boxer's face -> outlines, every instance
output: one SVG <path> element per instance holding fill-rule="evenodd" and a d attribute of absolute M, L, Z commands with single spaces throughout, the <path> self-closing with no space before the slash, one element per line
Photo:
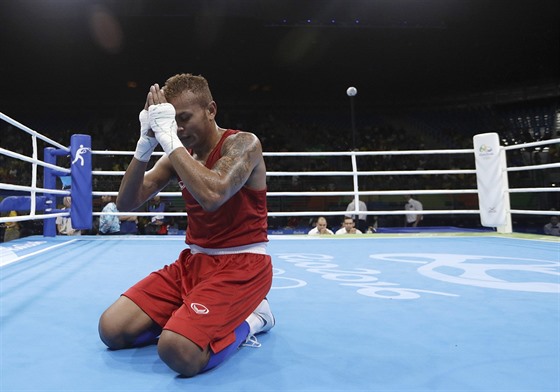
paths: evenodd
<path fill-rule="evenodd" d="M 168 101 L 175 107 L 176 113 L 176 120 L 178 128 L 177 133 L 180 140 L 186 148 L 192 148 L 203 141 L 209 133 L 215 129 L 215 125 L 214 121 L 216 112 L 216 103 L 213 101 L 205 107 L 201 106 L 195 95 L 191 91 L 187 91 Z"/>

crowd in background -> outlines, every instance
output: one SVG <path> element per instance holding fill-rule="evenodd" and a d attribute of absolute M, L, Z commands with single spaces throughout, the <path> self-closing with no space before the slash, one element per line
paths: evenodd
<path fill-rule="evenodd" d="M 436 149 L 472 149 L 472 137 L 478 133 L 498 132 L 503 145 L 522 143 L 548 139 L 559 136 L 560 101 L 547 99 L 513 104 L 407 110 L 399 113 L 368 115 L 367 108 L 358 111 L 355 131 L 351 130 L 349 113 L 342 109 L 335 113 L 316 108 L 312 110 L 302 108 L 298 111 L 277 108 L 252 110 L 250 106 L 233 110 L 224 105 L 218 119 L 219 125 L 253 132 L 260 138 L 264 152 L 350 151 L 380 151 Z M 124 112 L 93 118 L 85 125 L 85 129 L 58 129 L 52 124 L 45 126 L 46 136 L 62 144 L 68 143 L 73 133 L 86 133 L 92 135 L 92 150 L 129 151 L 134 148 L 137 138 L 138 126 L 135 113 Z M 474 169 L 474 160 L 471 154 L 432 155 L 382 155 L 357 157 L 359 171 L 406 171 L 448 169 Z M 422 175 L 408 176 L 391 175 L 387 176 L 361 176 L 359 190 L 462 189 L 477 188 L 475 175 Z M 272 192 L 285 191 L 351 191 L 353 186 L 351 177 L 333 176 L 277 176 L 268 178 L 268 190 Z M 352 171 L 349 157 L 280 157 L 265 157 L 268 171 Z M 351 198 L 346 197 L 326 198 L 293 197 L 289 198 L 270 198 L 269 211 L 326 210 L 343 210 Z M 559 145 L 551 145 L 544 148 L 530 148 L 508 152 L 508 167 L 560 161 Z M 31 181 L 31 164 L 0 154 L 0 182 L 12 184 L 29 185 Z M 511 187 L 546 187 L 560 180 L 558 169 L 512 173 L 508 176 Z M 31 143 L 22 142 L 21 132 L 6 123 L 1 123 L 2 147 L 23 155 L 31 156 Z M 124 171 L 132 157 L 127 155 L 95 155 L 93 170 Z M 540 195 L 532 194 L 521 199 L 519 209 L 549 209 L 558 207 L 558 195 Z M 312 227 L 314 223 L 310 217 L 272 218 L 268 222 L 271 228 L 307 226 Z M 94 176 L 93 190 L 117 191 L 120 181 L 119 176 Z M 370 209 L 402 209 L 401 203 L 371 198 L 367 202 Z M 471 207 L 477 201 L 454 196 L 451 208 Z M 180 198 L 165 200 L 168 211 L 181 211 L 182 205 Z M 387 226 L 398 225 L 403 218 L 380 217 Z M 184 228 L 186 219 L 166 219 L 174 227 Z M 69 157 L 61 157 L 58 162 L 60 166 L 69 166 Z M 464 217 L 454 217 L 450 224 L 465 223 Z M 171 184 L 165 191 L 179 191 L 178 184 Z M 534 224 L 541 227 L 542 217 L 534 217 Z M 147 226 L 140 218 L 140 233 Z M 435 226 L 447 222 L 432 220 Z M 37 186 L 42 186 L 40 170 Z M 44 144 L 39 140 L 40 156 Z"/>

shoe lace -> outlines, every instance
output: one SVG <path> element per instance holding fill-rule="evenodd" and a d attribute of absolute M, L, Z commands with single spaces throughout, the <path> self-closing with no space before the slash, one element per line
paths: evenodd
<path fill-rule="evenodd" d="M 249 335 L 246 340 L 242 345 L 244 347 L 258 348 L 262 346 L 261 345 L 255 335 Z"/>

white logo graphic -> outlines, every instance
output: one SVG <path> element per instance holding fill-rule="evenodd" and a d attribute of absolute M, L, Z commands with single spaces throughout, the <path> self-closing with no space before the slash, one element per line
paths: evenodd
<path fill-rule="evenodd" d="M 72 161 L 72 165 L 74 165 L 79 159 L 80 161 L 80 166 L 84 166 L 84 159 L 82 155 L 86 153 L 91 151 L 91 148 L 87 148 L 82 145 L 80 145 L 80 147 L 76 152 L 76 154 L 74 160 Z"/>
<path fill-rule="evenodd" d="M 27 241 L 27 242 L 5 246 L 0 246 L 0 267 L 7 265 L 20 260 L 30 255 L 35 254 L 41 251 L 29 252 L 24 252 L 27 250 L 33 250 L 32 248 L 38 247 L 46 243 L 46 241 Z"/>
<path fill-rule="evenodd" d="M 369 258 L 383 261 L 400 262 L 419 265 L 417 272 L 424 276 L 448 283 L 504 290 L 547 293 L 560 293 L 560 261 L 553 261 L 538 259 L 517 258 L 504 256 L 467 255 L 420 253 L 390 253 L 388 254 L 371 254 Z M 359 268 L 341 268 L 331 261 L 335 261 L 332 255 L 305 253 L 283 253 L 274 255 L 279 262 L 286 262 L 307 272 L 320 275 L 325 280 L 337 282 L 342 286 L 357 287 L 356 292 L 361 295 L 381 299 L 391 299 L 406 300 L 417 299 L 424 295 L 433 295 L 455 297 L 460 295 L 451 293 L 411 287 L 403 287 L 398 283 L 384 280 L 382 270 Z M 303 280 L 279 276 L 284 274 L 286 270 L 275 268 L 273 289 L 286 289 L 303 287 L 308 283 Z"/>
<path fill-rule="evenodd" d="M 372 259 L 401 262 L 420 265 L 416 271 L 422 275 L 433 279 L 450 283 L 496 289 L 518 291 L 548 293 L 560 293 L 560 285 L 557 280 L 560 275 L 560 262 L 537 259 L 479 255 L 443 254 L 432 254 L 405 253 L 401 254 L 379 254 L 369 255 Z"/>
<path fill-rule="evenodd" d="M 273 274 L 274 278 L 273 283 L 273 289 L 289 289 L 302 287 L 307 285 L 308 283 L 300 279 L 278 276 L 284 274 L 285 270 L 277 268 L 273 268 Z M 280 283 L 281 280 L 284 283 Z"/>
<path fill-rule="evenodd" d="M 276 254 L 278 259 L 288 262 L 297 267 L 302 268 L 311 273 L 318 274 L 325 280 L 337 282 L 343 286 L 357 287 L 356 292 L 361 295 L 383 299 L 399 299 L 406 300 L 419 298 L 421 293 L 446 296 L 455 296 L 457 295 L 435 291 L 401 287 L 396 283 L 382 281 L 378 278 L 382 271 L 371 269 L 359 268 L 345 269 L 341 268 L 336 264 L 331 262 L 334 258 L 333 256 L 321 254 L 295 253 Z M 285 278 L 297 283 L 291 286 L 281 287 L 273 286 L 274 289 L 287 288 L 296 288 L 305 286 L 307 282 L 297 279 L 289 278 Z M 276 274 L 283 274 L 285 270 L 279 270 L 275 269 L 275 284 L 278 278 Z"/>
<path fill-rule="evenodd" d="M 191 305 L 190 305 L 194 312 L 198 314 L 207 314 L 209 313 L 209 309 L 205 306 L 199 303 L 191 303 Z"/>

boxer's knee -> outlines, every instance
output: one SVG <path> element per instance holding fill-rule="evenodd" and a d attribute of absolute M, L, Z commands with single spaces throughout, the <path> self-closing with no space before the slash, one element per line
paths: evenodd
<path fill-rule="evenodd" d="M 161 359 L 173 370 L 185 377 L 191 377 L 201 372 L 210 358 L 210 353 L 208 349 L 202 349 L 193 342 L 183 336 L 171 331 L 164 330 L 161 335 L 158 344 L 158 353 Z"/>

